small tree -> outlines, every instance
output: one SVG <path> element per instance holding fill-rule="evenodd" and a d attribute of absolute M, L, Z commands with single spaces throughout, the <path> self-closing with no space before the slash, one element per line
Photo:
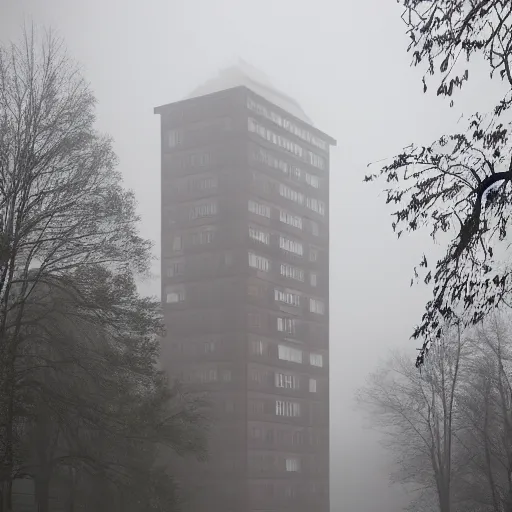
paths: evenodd
<path fill-rule="evenodd" d="M 499 263 L 499 249 L 507 250 L 503 243 L 507 237 L 512 201 L 512 149 L 509 139 L 512 98 L 512 2 L 499 0 L 400 0 L 405 9 L 403 17 L 411 40 L 408 50 L 413 54 L 413 66 L 425 66 L 426 70 L 423 80 L 424 90 L 433 82 L 437 95 L 451 97 L 469 79 L 469 66 L 476 56 L 484 59 L 492 78 L 496 77 L 504 83 L 504 95 L 496 98 L 494 110 L 487 114 L 476 113 L 468 119 L 466 131 L 443 136 L 429 145 L 411 144 L 379 171 L 366 177 L 367 182 L 381 177 L 387 184 L 387 202 L 396 205 L 392 227 L 399 235 L 426 227 L 434 240 L 439 233 L 449 232 L 454 234 L 445 254 L 431 270 L 425 256 L 420 265 L 425 283 L 433 283 L 433 298 L 427 303 L 425 313 L 412 336 L 425 340 L 416 363 L 421 365 L 433 336 L 441 336 L 442 326 L 457 316 L 465 326 L 480 322 L 491 309 L 505 302 L 510 292 L 511 271 L 507 253 L 504 264 Z M 414 269 L 417 278 L 419 269 Z"/>

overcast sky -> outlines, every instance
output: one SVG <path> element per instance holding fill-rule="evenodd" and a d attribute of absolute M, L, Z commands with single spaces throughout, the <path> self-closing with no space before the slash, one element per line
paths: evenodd
<path fill-rule="evenodd" d="M 400 488 L 388 488 L 386 459 L 373 434 L 363 428 L 361 417 L 353 408 L 353 392 L 391 347 L 415 347 L 408 338 L 421 313 L 427 290 L 409 287 L 413 267 L 430 241 L 423 235 L 397 242 L 391 229 L 389 213 L 377 186 L 362 185 L 367 163 L 390 156 L 412 141 L 427 142 L 455 124 L 462 110 L 479 102 L 479 85 L 474 83 L 454 109 L 448 109 L 445 100 L 423 95 L 419 70 L 410 69 L 406 49 L 408 42 L 397 0 L 0 0 L 0 41 L 19 37 L 23 21 L 54 27 L 65 40 L 71 56 L 79 61 L 98 98 L 98 129 L 113 135 L 126 185 L 136 191 L 144 236 L 155 240 L 155 254 L 159 254 L 160 212 L 160 156 L 159 117 L 153 114 L 154 106 L 178 100 L 239 56 L 266 73 L 277 86 L 295 98 L 318 127 L 338 140 L 331 163 L 331 313 L 331 490 L 333 512 L 396 512 L 405 499 Z M 145 285 L 144 290 L 159 294 L 158 279 Z"/>

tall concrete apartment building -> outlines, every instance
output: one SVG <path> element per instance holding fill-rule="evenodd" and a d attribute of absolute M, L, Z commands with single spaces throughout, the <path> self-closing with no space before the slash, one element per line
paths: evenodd
<path fill-rule="evenodd" d="M 195 512 L 309 511 L 328 512 L 329 504 L 329 149 L 336 141 L 313 126 L 297 103 L 271 86 L 266 78 L 244 63 L 221 72 L 218 77 L 198 88 L 189 99 L 155 108 L 161 117 L 162 201 L 162 294 L 167 334 L 162 353 L 162 364 L 196 391 L 206 392 L 212 403 L 213 422 L 208 463 L 197 466 L 183 462 L 183 477 L 191 490 L 185 509 Z"/>

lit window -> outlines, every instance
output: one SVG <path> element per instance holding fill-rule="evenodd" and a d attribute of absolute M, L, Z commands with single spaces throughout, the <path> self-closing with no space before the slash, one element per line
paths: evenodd
<path fill-rule="evenodd" d="M 275 385 L 277 388 L 294 389 L 300 389 L 300 380 L 297 376 L 293 375 L 286 374 L 280 373 L 275 373 Z"/>
<path fill-rule="evenodd" d="M 292 318 L 284 318 L 280 317 L 278 318 L 277 319 L 277 330 L 280 332 L 284 332 L 291 335 L 294 335 L 296 331 L 296 320 Z"/>
<path fill-rule="evenodd" d="M 167 289 L 166 290 L 166 302 L 169 303 L 177 303 L 184 302 L 185 300 L 185 290 L 182 288 L 169 288 Z"/>
<path fill-rule="evenodd" d="M 215 234 L 215 230 L 209 226 L 208 228 L 192 233 L 190 240 L 192 246 L 209 244 L 214 241 Z"/>
<path fill-rule="evenodd" d="M 297 293 L 275 289 L 275 301 L 282 302 L 293 306 L 300 307 L 300 295 Z"/>
<path fill-rule="evenodd" d="M 249 234 L 250 238 L 265 244 L 268 245 L 270 244 L 270 234 L 267 232 L 251 226 L 249 228 Z"/>
<path fill-rule="evenodd" d="M 305 204 L 304 203 L 304 195 L 301 193 L 283 184 L 279 184 L 279 192 L 281 196 L 289 200 L 297 203 L 301 205 Z"/>
<path fill-rule="evenodd" d="M 280 210 L 280 221 L 284 223 L 299 229 L 302 229 L 302 218 L 299 216 L 290 213 L 284 210 Z"/>
<path fill-rule="evenodd" d="M 281 235 L 280 238 L 280 248 L 288 252 L 291 252 L 300 256 L 304 255 L 303 254 L 303 247 L 302 243 L 298 241 L 292 240 Z"/>
<path fill-rule="evenodd" d="M 217 188 L 218 184 L 218 182 L 217 177 L 213 177 L 212 176 L 208 177 L 200 178 L 197 187 L 201 190 L 208 190 Z"/>
<path fill-rule="evenodd" d="M 307 173 L 305 174 L 306 182 L 307 184 L 314 188 L 318 189 L 319 187 L 319 180 L 317 176 Z"/>
<path fill-rule="evenodd" d="M 313 366 L 322 367 L 323 365 L 323 356 L 320 354 L 310 353 L 310 364 Z"/>
<path fill-rule="evenodd" d="M 316 299 L 310 298 L 310 312 L 311 312 L 322 315 L 325 313 L 325 305 L 323 301 Z"/>
<path fill-rule="evenodd" d="M 306 204 L 307 208 L 308 208 L 323 216 L 325 215 L 325 203 L 315 198 L 306 197 Z"/>
<path fill-rule="evenodd" d="M 300 460 L 297 458 L 294 457 L 290 458 L 286 458 L 286 471 L 289 472 L 296 472 L 300 471 Z"/>
<path fill-rule="evenodd" d="M 249 200 L 248 205 L 248 210 L 252 213 L 265 217 L 270 218 L 271 214 L 271 211 L 270 206 L 267 205 L 253 200 Z"/>
<path fill-rule="evenodd" d="M 199 218 L 203 218 L 213 216 L 217 214 L 217 202 L 211 202 L 209 203 L 204 203 L 194 206 L 190 212 L 189 216 L 190 220 L 194 220 Z"/>
<path fill-rule="evenodd" d="M 262 356 L 265 354 L 266 350 L 266 343 L 262 340 L 257 339 L 259 340 L 251 340 L 251 345 L 250 343 L 251 350 L 251 354 L 253 355 Z"/>
<path fill-rule="evenodd" d="M 294 266 L 287 264 L 281 264 L 280 271 L 281 275 L 287 278 L 294 279 L 303 282 L 304 280 L 304 270 Z"/>
<path fill-rule="evenodd" d="M 290 402 L 286 401 L 276 400 L 276 416 L 296 417 L 300 417 L 301 413 L 300 403 L 296 402 Z"/>
<path fill-rule="evenodd" d="M 317 391 L 317 383 L 316 379 L 309 378 L 309 392 L 314 393 L 318 392 Z"/>
<path fill-rule="evenodd" d="M 299 349 L 280 344 L 278 347 L 278 358 L 281 360 L 293 362 L 298 363 L 302 363 L 302 351 Z"/>
<path fill-rule="evenodd" d="M 270 261 L 266 258 L 262 256 L 257 255 L 251 252 L 249 252 L 248 256 L 249 260 L 249 264 L 251 267 L 265 272 L 269 272 L 270 268 Z"/>

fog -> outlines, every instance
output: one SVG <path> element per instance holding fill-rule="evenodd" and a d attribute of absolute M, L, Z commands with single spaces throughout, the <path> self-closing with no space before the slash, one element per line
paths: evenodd
<path fill-rule="evenodd" d="M 156 241 L 154 254 L 160 256 L 160 119 L 152 113 L 155 106 L 183 99 L 192 89 L 241 57 L 267 74 L 276 86 L 297 100 L 318 128 L 337 139 L 339 147 L 332 149 L 330 222 L 331 414 L 331 504 L 334 511 L 394 512 L 407 501 L 401 488 L 388 486 L 389 463 L 374 433 L 365 428 L 363 418 L 353 407 L 353 393 L 392 347 L 415 347 L 409 337 L 429 292 L 423 287 L 410 287 L 411 272 L 430 240 L 420 234 L 398 242 L 391 228 L 391 220 L 378 186 L 362 184 L 367 164 L 393 155 L 412 141 L 427 142 L 454 126 L 464 109 L 479 103 L 479 83 L 472 83 L 455 107 L 447 110 L 446 100 L 424 95 L 418 70 L 411 69 L 406 49 L 408 40 L 400 15 L 400 8 L 393 0 L 278 0 L 152 0 L 144 3 L 127 0 L 0 0 L 0 39 L 18 39 L 24 22 L 54 27 L 65 40 L 71 56 L 79 62 L 97 97 L 97 127 L 112 135 L 126 185 L 136 191 L 144 236 Z M 159 261 L 154 262 L 154 279 L 141 285 L 145 293 L 159 295 Z"/>

